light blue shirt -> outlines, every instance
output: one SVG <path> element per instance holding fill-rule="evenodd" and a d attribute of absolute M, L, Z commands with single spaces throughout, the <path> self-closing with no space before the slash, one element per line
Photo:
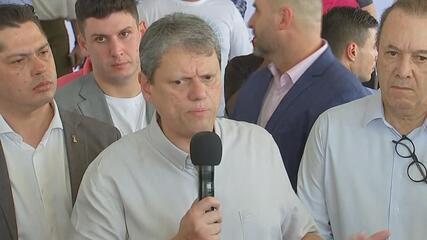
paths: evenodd
<path fill-rule="evenodd" d="M 16 4 L 23 5 L 27 4 L 32 5 L 32 0 L 0 0 L 0 5 L 3 4 Z"/>
<path fill-rule="evenodd" d="M 394 149 L 395 145 L 391 140 L 399 140 L 402 136 L 385 120 L 380 91 L 375 94 L 331 109 L 322 114 L 313 127 L 309 136 L 301 163 L 298 178 L 298 195 L 312 213 L 324 239 L 348 239 L 352 234 L 362 231 L 370 234 L 383 229 L 389 229 L 391 233 L 390 240 L 399 240 L 404 239 L 419 240 L 426 239 L 427 233 L 426 221 L 427 217 L 427 186 L 426 182 L 416 183 L 410 180 L 406 172 L 411 159 L 399 157 Z M 414 143 L 419 160 L 427 166 L 427 121 L 407 135 Z"/>

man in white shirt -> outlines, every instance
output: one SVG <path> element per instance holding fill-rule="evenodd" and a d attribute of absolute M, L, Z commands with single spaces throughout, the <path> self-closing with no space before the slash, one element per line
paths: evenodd
<path fill-rule="evenodd" d="M 313 127 L 307 142 L 301 164 L 298 180 L 298 194 L 302 200 L 310 209 L 324 239 L 345 239 L 354 232 L 363 231 L 369 233 L 388 228 L 390 235 L 389 240 L 406 239 L 423 240 L 427 235 L 427 229 L 424 224 L 427 214 L 427 43 L 427 2 L 423 0 L 399 0 L 384 12 L 379 30 L 378 41 L 378 57 L 377 66 L 379 82 L 381 87 L 379 92 L 371 96 L 331 109 L 320 116 Z"/>
<path fill-rule="evenodd" d="M 31 6 L 13 5 L 0 5 L 0 213 L 0 239 L 5 240 L 32 239 L 68 239 L 71 228 L 70 215 L 84 171 L 91 161 L 107 146 L 120 137 L 119 132 L 111 126 L 70 112 L 59 110 L 53 98 L 56 88 L 56 72 L 51 49 Z"/>
<path fill-rule="evenodd" d="M 101 154 L 90 167 L 85 175 L 73 213 L 72 222 L 79 235 L 76 239 L 106 240 L 115 239 L 209 239 L 261 239 L 265 240 L 292 239 L 319 239 L 311 219 L 293 191 L 283 167 L 279 151 L 271 136 L 263 129 L 254 125 L 215 117 L 221 91 L 220 58 L 220 48 L 213 31 L 205 22 L 196 16 L 179 13 L 175 13 L 159 20 L 148 28 L 141 43 L 141 59 L 143 75 L 141 86 L 146 97 L 156 107 L 156 116 L 147 128 L 124 137 Z M 198 201 L 198 169 L 192 164 L 189 154 L 190 138 L 199 131 L 214 131 L 221 138 L 223 149 L 221 164 L 215 168 L 215 197 L 208 197 Z M 119 157 L 122 161 L 113 161 Z M 213 207 L 216 211 L 207 211 Z"/>
<path fill-rule="evenodd" d="M 214 30 L 220 43 L 221 49 L 221 69 L 224 70 L 229 60 L 237 56 L 246 55 L 252 53 L 252 46 L 245 22 L 236 8 L 230 0 L 143 0 L 138 6 L 138 10 L 142 19 L 150 26 L 154 22 L 165 15 L 177 12 L 192 14 L 200 17 L 209 23 Z M 218 116 L 223 116 L 225 108 L 224 92 L 222 87 Z M 222 70 L 221 76 L 223 81 L 224 74 Z"/>
<path fill-rule="evenodd" d="M 59 90 L 55 98 L 60 106 L 68 110 L 75 111 L 85 116 L 89 116 L 117 127 L 123 136 L 145 127 L 150 120 L 153 113 L 152 107 L 146 103 L 140 89 L 138 81 L 140 72 L 139 51 L 139 43 L 145 29 L 144 22 L 139 23 L 135 0 L 77 0 L 76 5 L 76 14 L 81 34 L 77 39 L 84 53 L 90 57 L 92 64 L 93 72 L 74 80 Z"/>

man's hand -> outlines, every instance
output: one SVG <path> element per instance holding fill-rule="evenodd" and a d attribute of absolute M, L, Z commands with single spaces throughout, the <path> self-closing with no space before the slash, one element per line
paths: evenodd
<path fill-rule="evenodd" d="M 212 197 L 207 197 L 199 201 L 197 199 L 181 220 L 178 234 L 172 240 L 219 240 L 221 228 L 220 224 L 222 220 L 220 210 L 219 211 L 220 204 L 218 200 Z M 216 209 L 211 211 L 212 208 Z"/>
<path fill-rule="evenodd" d="M 365 236 L 367 235 L 363 233 L 359 233 L 352 236 L 351 240 L 386 240 L 390 235 L 389 231 L 387 230 L 381 230 L 383 231 L 379 231 L 368 237 L 369 236 Z"/>

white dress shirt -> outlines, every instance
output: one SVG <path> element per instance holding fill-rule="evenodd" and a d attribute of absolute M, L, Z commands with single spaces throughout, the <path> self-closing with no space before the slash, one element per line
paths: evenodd
<path fill-rule="evenodd" d="M 114 143 L 98 156 L 89 167 L 82 181 L 72 216 L 73 225 L 80 235 L 75 239 L 106 240 L 142 239 L 159 240 L 171 239 L 178 231 L 180 221 L 198 195 L 198 172 L 188 154 L 179 149 L 168 140 L 154 119 L 145 129 L 128 135 Z M 278 149 L 272 137 L 264 129 L 252 124 L 217 118 L 214 131 L 221 137 L 223 148 L 222 162 L 215 169 L 215 196 L 220 200 L 222 217 L 221 239 L 230 240 L 299 240 L 308 232 L 316 231 L 312 218 L 296 196 L 290 184 Z"/>
<path fill-rule="evenodd" d="M 395 145 L 391 140 L 399 140 L 402 136 L 385 120 L 380 91 L 373 95 L 333 108 L 322 114 L 314 125 L 307 141 L 298 176 L 298 195 L 310 210 L 320 230 L 322 237 L 327 240 L 332 239 L 340 240 L 347 239 L 354 233 L 363 231 L 370 234 L 383 229 L 389 229 L 391 233 L 389 240 L 425 240 L 427 235 L 426 221 L 427 217 L 427 184 L 423 182 L 417 183 L 410 180 L 406 172 L 411 159 L 399 157 L 395 150 Z M 421 126 L 413 130 L 408 136 L 414 143 L 418 160 L 427 166 L 427 120 Z"/>
<path fill-rule="evenodd" d="M 11 128 L 0 114 L 0 138 L 3 148 L 10 180 L 15 209 L 19 240 L 39 239 L 48 240 L 59 240 L 68 239 L 69 232 L 71 224 L 70 219 L 72 207 L 70 183 L 62 123 L 60 117 L 56 104 L 53 101 L 52 105 L 55 111 L 54 116 L 47 130 L 38 146 L 35 149 L 30 145 L 24 142 L 22 137 Z"/>

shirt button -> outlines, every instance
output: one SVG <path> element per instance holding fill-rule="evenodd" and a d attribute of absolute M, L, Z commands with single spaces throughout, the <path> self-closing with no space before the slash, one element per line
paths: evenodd
<path fill-rule="evenodd" d="M 185 161 L 185 168 L 188 169 L 194 169 L 194 165 L 193 165 L 191 160 L 188 156 Z"/>

